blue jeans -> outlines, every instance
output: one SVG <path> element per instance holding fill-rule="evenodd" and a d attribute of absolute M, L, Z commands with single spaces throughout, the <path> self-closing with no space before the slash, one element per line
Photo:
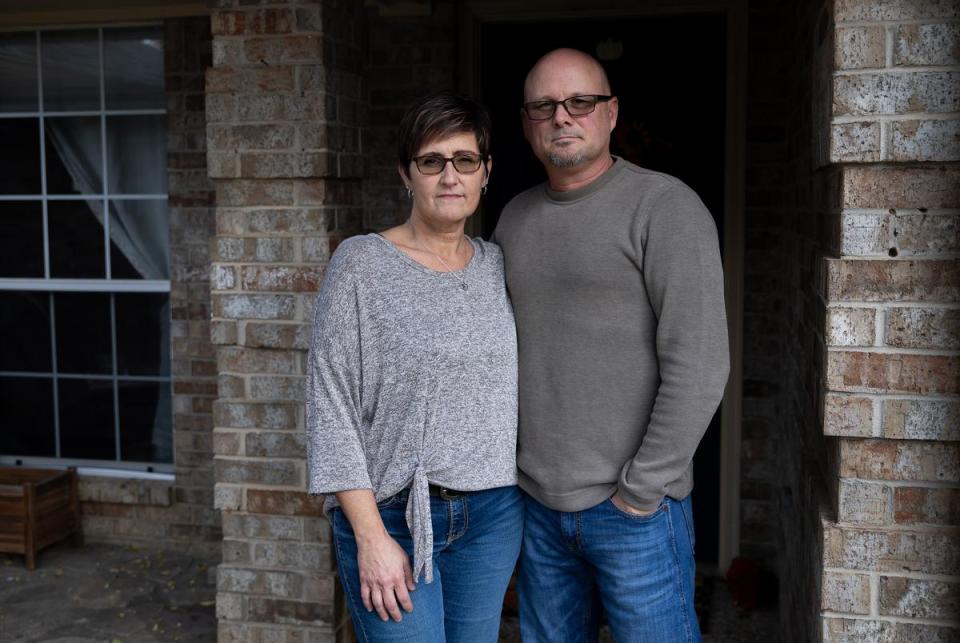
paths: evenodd
<path fill-rule="evenodd" d="M 693 524 L 690 498 L 679 501 L 667 497 L 653 514 L 646 516 L 628 515 L 608 500 L 578 513 L 551 510 L 524 493 L 526 508 L 523 542 L 518 581 L 521 634 L 524 643 L 568 643 L 597 641 L 601 609 L 605 611 L 612 634 L 617 643 L 640 642 L 646 643 L 699 642 L 701 637 L 693 602 L 695 573 Z"/>
<path fill-rule="evenodd" d="M 520 551 L 523 523 L 523 498 L 516 485 L 468 493 L 457 499 L 430 498 L 434 538 L 433 557 L 433 582 L 427 584 L 421 576 L 414 591 L 410 593 L 413 609 L 412 613 L 402 612 L 402 622 L 382 621 L 376 612 L 367 612 L 361 601 L 356 539 L 343 510 L 334 509 L 331 516 L 338 571 L 357 636 L 361 642 L 402 641 L 422 643 L 443 642 L 483 643 L 497 641 L 503 600 Z M 412 562 L 413 550 L 412 538 L 405 519 L 406 491 L 381 502 L 378 506 L 387 531 L 406 551 Z"/>

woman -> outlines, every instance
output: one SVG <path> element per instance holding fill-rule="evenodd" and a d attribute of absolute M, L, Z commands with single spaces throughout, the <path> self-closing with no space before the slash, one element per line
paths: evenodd
<path fill-rule="evenodd" d="M 357 635 L 363 641 L 497 641 L 502 600 L 520 550 L 522 505 L 516 485 L 515 448 L 517 413 L 516 338 L 512 311 L 505 291 L 502 256 L 497 246 L 464 236 L 464 222 L 475 210 L 490 175 L 490 119 L 479 103 L 445 92 L 418 101 L 404 114 L 399 131 L 399 171 L 413 205 L 406 223 L 381 233 L 345 239 L 332 256 L 317 303 L 307 380 L 307 438 L 310 493 L 328 495 L 325 507 L 332 523 L 338 568 Z"/>

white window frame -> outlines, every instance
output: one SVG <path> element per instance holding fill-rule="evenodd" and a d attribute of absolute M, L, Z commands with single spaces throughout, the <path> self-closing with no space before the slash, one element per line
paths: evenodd
<path fill-rule="evenodd" d="M 168 194 L 118 194 L 109 192 L 106 135 L 106 120 L 108 116 L 167 115 L 166 108 L 106 110 L 104 62 L 104 30 L 131 27 L 163 27 L 160 22 L 110 23 L 112 24 L 58 26 L 0 30 L 5 33 L 26 32 L 35 33 L 38 96 L 37 111 L 0 112 L 0 119 L 37 118 L 39 122 L 39 141 L 41 173 L 41 195 L 0 195 L 0 202 L 21 201 L 40 201 L 42 206 L 44 269 L 44 278 L 0 278 L 0 291 L 40 291 L 49 293 L 50 320 L 51 371 L 0 371 L 0 377 L 35 378 L 53 382 L 53 413 L 55 437 L 55 457 L 20 456 L 0 454 L 0 464 L 65 467 L 73 466 L 145 472 L 149 474 L 172 474 L 175 469 L 176 452 L 173 448 L 173 413 L 171 408 L 171 447 L 173 463 L 156 463 L 121 460 L 121 440 L 119 402 L 119 380 L 167 383 L 173 401 L 172 374 L 153 376 L 117 375 L 116 293 L 171 293 L 170 280 L 112 279 L 109 200 L 168 200 Z M 54 294 L 64 292 L 109 293 L 110 297 L 111 352 L 112 360 L 111 374 L 61 374 L 57 368 Z M 86 31 L 97 30 L 100 108 L 92 110 L 44 110 L 41 33 L 59 31 Z M 115 460 L 60 458 L 61 449 L 58 383 L 62 379 L 106 380 L 112 382 L 115 453 Z M 102 190 L 99 194 L 71 195 L 47 195 L 46 137 L 44 119 L 48 117 L 74 117 L 79 116 L 100 118 Z M 68 279 L 50 277 L 50 261 L 48 203 L 54 201 L 89 201 L 99 199 L 104 213 L 103 223 L 105 274 L 103 279 L 82 278 Z"/>

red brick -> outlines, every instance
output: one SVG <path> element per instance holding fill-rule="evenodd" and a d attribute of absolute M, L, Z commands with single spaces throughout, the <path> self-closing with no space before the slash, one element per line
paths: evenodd
<path fill-rule="evenodd" d="M 254 489 L 248 489 L 247 494 L 247 502 L 248 510 L 255 513 L 281 515 L 322 516 L 323 496 L 313 496 L 305 492 L 297 491 Z"/>
<path fill-rule="evenodd" d="M 881 480 L 951 482 L 960 481 L 960 447 L 957 443 L 892 440 L 866 440 L 842 438 L 840 442 L 840 477 L 845 478 L 855 478 Z"/>
<path fill-rule="evenodd" d="M 827 387 L 836 391 L 852 391 L 864 389 L 880 392 L 926 394 L 932 393 L 953 394 L 960 393 L 960 358 L 949 356 L 836 351 L 830 351 L 827 355 Z"/>
<path fill-rule="evenodd" d="M 919 524 L 957 525 L 960 521 L 960 489 L 951 488 L 905 487 L 896 487 L 894 493 L 894 521 L 903 524 Z"/>
<path fill-rule="evenodd" d="M 243 266 L 241 274 L 241 289 L 248 291 L 275 292 L 315 292 L 319 289 L 322 279 L 322 271 L 309 268 L 302 268 L 283 266 Z"/>
<path fill-rule="evenodd" d="M 826 268 L 828 273 L 827 296 L 832 303 L 848 301 L 881 302 L 909 301 L 928 302 L 951 302 L 960 300 L 960 260 L 854 260 L 828 259 Z"/>
<path fill-rule="evenodd" d="M 831 393 L 827 393 L 824 400 L 824 435 L 836 436 L 867 437 L 872 435 L 873 402 L 868 398 Z"/>

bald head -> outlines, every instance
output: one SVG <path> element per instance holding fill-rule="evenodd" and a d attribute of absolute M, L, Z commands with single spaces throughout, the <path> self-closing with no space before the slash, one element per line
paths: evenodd
<path fill-rule="evenodd" d="M 581 92 L 586 94 L 593 93 L 610 94 L 611 90 L 605 70 L 595 58 L 581 51 L 567 48 L 561 48 L 549 52 L 539 59 L 527 74 L 524 85 L 524 101 L 532 100 L 543 97 L 531 95 L 545 78 L 555 78 L 559 76 L 576 76 L 593 84 L 595 89 Z"/>

